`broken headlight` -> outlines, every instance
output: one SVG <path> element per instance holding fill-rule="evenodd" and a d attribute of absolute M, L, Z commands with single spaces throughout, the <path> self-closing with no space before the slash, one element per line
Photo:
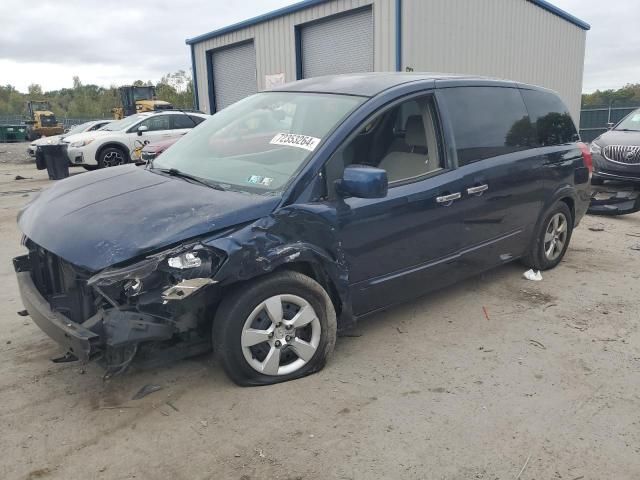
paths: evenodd
<path fill-rule="evenodd" d="M 171 257 L 167 259 L 168 265 L 172 268 L 176 268 L 181 270 L 194 268 L 201 267 L 202 263 L 202 259 L 199 257 L 197 252 L 190 251 L 181 254 L 175 257 Z"/>
<path fill-rule="evenodd" d="M 94 287 L 113 305 L 120 304 L 129 299 L 148 295 L 157 296 L 173 288 L 195 280 L 208 280 L 204 282 L 195 282 L 202 286 L 213 283 L 210 279 L 215 274 L 222 264 L 225 258 L 224 253 L 199 244 L 177 248 L 147 257 L 143 260 L 122 268 L 109 268 L 95 275 L 88 280 L 88 285 Z"/>

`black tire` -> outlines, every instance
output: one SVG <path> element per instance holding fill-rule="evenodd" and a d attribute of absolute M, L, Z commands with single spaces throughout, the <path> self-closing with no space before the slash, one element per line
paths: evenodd
<path fill-rule="evenodd" d="M 100 166 L 98 165 L 82 165 L 85 170 L 90 171 L 94 171 L 100 168 Z"/>
<path fill-rule="evenodd" d="M 123 149 L 116 147 L 107 147 L 100 151 L 98 158 L 98 168 L 105 168 L 113 166 L 122 165 L 129 162 L 127 153 Z"/>
<path fill-rule="evenodd" d="M 335 345 L 337 327 L 335 310 L 331 300 L 322 286 L 308 276 L 292 271 L 282 271 L 242 285 L 224 299 L 217 310 L 212 331 L 214 353 L 219 360 L 230 379 L 240 386 L 256 386 L 274 384 L 306 376 L 323 368 Z M 246 351 L 241 342 L 245 324 L 261 303 L 277 295 L 293 295 L 305 300 L 313 308 L 320 327 L 319 341 L 314 354 L 306 363 L 295 371 L 281 375 L 268 375 L 261 373 L 251 365 L 245 356 Z M 268 350 L 274 348 L 265 342 L 260 345 Z M 295 349 L 288 351 L 289 356 L 295 355 Z M 277 355 L 284 355 L 286 346 Z M 296 328 L 294 336 L 298 336 Z M 260 361 L 254 357 L 255 362 Z"/>
<path fill-rule="evenodd" d="M 546 213 L 536 232 L 529 250 L 522 259 L 522 263 L 530 268 L 538 270 L 548 270 L 554 268 L 562 261 L 570 242 L 572 234 L 574 221 L 570 210 L 566 203 L 562 202 L 558 202 Z M 545 238 L 550 227 L 550 224 L 556 215 L 564 216 L 566 223 L 566 236 L 562 248 L 557 250 L 557 256 L 553 258 L 549 258 L 545 251 Z"/>

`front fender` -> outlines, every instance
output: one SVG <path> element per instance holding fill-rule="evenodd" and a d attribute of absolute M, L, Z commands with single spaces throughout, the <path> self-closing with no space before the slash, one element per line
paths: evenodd
<path fill-rule="evenodd" d="M 301 263 L 310 264 L 319 277 L 326 277 L 325 288 L 335 290 L 327 293 L 337 295 L 345 322 L 349 322 L 351 318 L 349 290 L 349 271 L 342 248 L 335 235 L 336 230 L 327 216 L 300 206 L 291 206 L 256 221 L 232 233 L 204 242 L 209 246 L 225 252 L 227 258 L 213 278 L 219 285 L 224 286 L 252 279 L 269 273 L 286 266 Z"/>

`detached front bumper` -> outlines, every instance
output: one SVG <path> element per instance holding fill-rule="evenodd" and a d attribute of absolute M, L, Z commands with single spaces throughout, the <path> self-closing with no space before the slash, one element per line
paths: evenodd
<path fill-rule="evenodd" d="M 59 344 L 66 350 L 83 362 L 87 362 L 101 352 L 101 343 L 99 335 L 77 323 L 72 321 L 60 313 L 52 310 L 49 304 L 36 288 L 29 271 L 19 271 L 18 261 L 20 257 L 14 260 L 20 294 L 24 306 L 33 320 L 45 333 Z"/>

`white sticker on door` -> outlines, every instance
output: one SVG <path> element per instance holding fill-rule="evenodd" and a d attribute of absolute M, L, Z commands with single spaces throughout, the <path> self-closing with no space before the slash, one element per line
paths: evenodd
<path fill-rule="evenodd" d="M 279 145 L 290 146 L 304 149 L 312 152 L 322 140 L 318 138 L 299 134 L 282 133 L 278 133 L 270 142 L 270 144 Z"/>

